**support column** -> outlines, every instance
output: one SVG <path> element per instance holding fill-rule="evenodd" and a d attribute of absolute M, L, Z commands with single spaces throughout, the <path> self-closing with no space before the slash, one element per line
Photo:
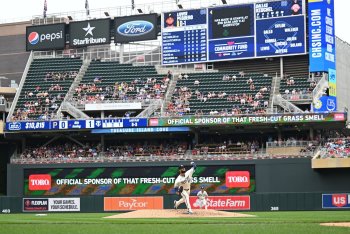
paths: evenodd
<path fill-rule="evenodd" d="M 311 141 L 315 140 L 314 139 L 314 130 L 311 126 L 310 130 L 309 135 Z"/>
<path fill-rule="evenodd" d="M 101 135 L 101 151 L 104 152 L 105 152 L 105 136 L 103 135 Z"/>
<path fill-rule="evenodd" d="M 103 109 L 101 112 L 101 119 L 104 119 L 105 118 L 105 114 Z"/>
<path fill-rule="evenodd" d="M 22 138 L 21 145 L 22 152 L 24 152 L 26 148 L 26 138 Z"/>
<path fill-rule="evenodd" d="M 121 44 L 120 47 L 119 56 L 119 60 L 120 64 L 123 64 L 124 62 L 124 44 Z"/>
<path fill-rule="evenodd" d="M 194 142 L 193 140 L 194 145 L 197 145 L 199 141 L 199 134 L 200 133 L 196 132 L 195 133 Z"/>
<path fill-rule="evenodd" d="M 282 80 L 284 77 L 284 62 L 283 57 L 280 57 L 280 76 Z"/>
<path fill-rule="evenodd" d="M 282 140 L 282 133 L 280 128 L 277 129 L 278 137 L 278 142 L 281 142 Z"/>

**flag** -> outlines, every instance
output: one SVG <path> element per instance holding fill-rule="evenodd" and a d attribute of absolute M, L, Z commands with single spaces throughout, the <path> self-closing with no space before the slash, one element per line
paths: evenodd
<path fill-rule="evenodd" d="M 131 0 L 131 7 L 133 11 L 135 8 L 135 1 L 133 0 Z"/>
<path fill-rule="evenodd" d="M 45 19 L 47 16 L 46 14 L 47 10 L 47 0 L 45 0 L 44 3 L 43 15 Z"/>
<path fill-rule="evenodd" d="M 86 14 L 88 16 L 90 16 L 90 13 L 88 0 L 86 0 L 85 4 Z"/>

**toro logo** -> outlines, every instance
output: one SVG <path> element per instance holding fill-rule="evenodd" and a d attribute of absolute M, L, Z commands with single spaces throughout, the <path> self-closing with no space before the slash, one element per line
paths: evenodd
<path fill-rule="evenodd" d="M 124 36 L 141 36 L 146 34 L 153 30 L 154 26 L 153 24 L 147 21 L 141 20 L 137 20 L 135 21 L 131 21 L 121 24 L 117 29 L 117 33 Z"/>
<path fill-rule="evenodd" d="M 31 32 L 28 37 L 28 40 L 31 45 L 34 45 L 38 43 L 39 41 L 39 34 L 36 32 Z"/>
<path fill-rule="evenodd" d="M 343 207 L 347 205 L 347 195 L 345 194 L 333 194 L 332 197 L 332 205 L 336 206 L 337 207 Z"/>
<path fill-rule="evenodd" d="M 250 185 L 250 172 L 248 171 L 227 171 L 226 174 L 226 187 L 231 188 L 248 188 Z"/>
<path fill-rule="evenodd" d="M 49 174 L 34 174 L 29 176 L 29 190 L 33 191 L 38 190 L 50 190 L 51 188 L 51 175 Z"/>

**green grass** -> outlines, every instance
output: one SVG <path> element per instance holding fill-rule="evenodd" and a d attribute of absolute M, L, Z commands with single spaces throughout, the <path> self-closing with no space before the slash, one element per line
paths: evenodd
<path fill-rule="evenodd" d="M 189 216 L 189 218 L 165 219 L 103 219 L 103 217 L 116 214 L 101 213 L 97 214 L 73 214 L 69 213 L 59 214 L 48 214 L 47 216 L 39 217 L 34 214 L 4 214 L 0 215 L 0 233 L 12 234 L 39 234 L 43 233 L 54 234 L 64 233 L 83 234 L 116 233 L 134 233 L 141 234 L 145 233 L 166 234 L 176 234 L 197 233 L 204 234 L 208 233 L 212 234 L 219 233 L 254 233 L 258 234 L 263 233 L 315 233 L 319 234 L 326 233 L 350 233 L 350 228 L 320 226 L 319 223 L 324 222 L 350 222 L 350 211 L 321 211 L 319 212 L 245 212 L 256 216 L 249 218 L 197 218 Z"/>

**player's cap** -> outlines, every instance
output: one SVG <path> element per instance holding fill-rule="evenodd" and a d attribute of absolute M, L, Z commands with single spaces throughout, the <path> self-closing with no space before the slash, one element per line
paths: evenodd
<path fill-rule="evenodd" d="M 185 166 L 184 165 L 180 165 L 178 168 L 179 170 L 185 168 Z"/>
<path fill-rule="evenodd" d="M 204 189 L 204 186 L 201 186 L 200 189 Z"/>

